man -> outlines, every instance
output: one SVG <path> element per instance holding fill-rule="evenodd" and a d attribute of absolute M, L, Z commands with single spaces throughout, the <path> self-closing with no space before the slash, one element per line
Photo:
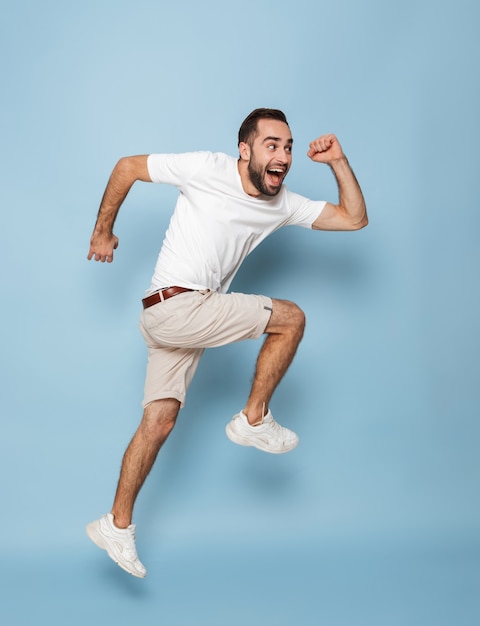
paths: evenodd
<path fill-rule="evenodd" d="M 144 299 L 140 325 L 149 352 L 141 423 L 125 453 L 112 511 L 87 526 L 88 536 L 126 571 L 143 578 L 147 572 L 137 556 L 132 518 L 134 503 L 162 445 L 173 428 L 199 360 L 204 349 L 267 334 L 259 354 L 250 394 L 244 407 L 226 427 L 227 436 L 235 443 L 273 453 L 285 453 L 298 444 L 297 434 L 275 422 L 268 407 L 273 393 L 291 363 L 304 331 L 304 314 L 296 304 L 263 296 L 226 293 L 244 258 L 267 236 L 280 227 L 291 224 L 321 230 L 357 230 L 367 225 L 366 207 L 361 190 L 338 141 L 333 134 L 324 135 L 311 142 L 307 154 L 314 162 L 328 164 L 334 173 L 339 189 L 339 204 L 311 200 L 289 191 L 283 183 L 291 165 L 293 140 L 285 115 L 276 109 L 256 109 L 243 122 L 238 136 L 239 159 L 219 153 L 156 154 L 123 158 L 116 165 L 106 187 L 92 236 L 88 259 L 112 262 L 119 240 L 113 233 L 113 226 L 120 207 L 135 181 L 173 184 L 180 190 L 180 194 L 157 261 L 151 285 Z"/>

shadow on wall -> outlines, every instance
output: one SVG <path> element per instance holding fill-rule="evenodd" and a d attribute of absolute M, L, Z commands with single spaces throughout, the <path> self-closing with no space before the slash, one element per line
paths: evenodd
<path fill-rule="evenodd" d="M 286 227 L 273 234 L 255 250 L 245 261 L 232 286 L 232 291 L 242 291 L 248 293 L 264 293 L 273 297 L 295 300 L 295 295 L 304 293 L 308 289 L 308 296 L 312 297 L 319 291 L 334 285 L 336 289 L 349 291 L 363 289 L 368 286 L 370 273 L 364 249 L 366 231 L 347 233 L 310 231 L 306 229 Z"/>

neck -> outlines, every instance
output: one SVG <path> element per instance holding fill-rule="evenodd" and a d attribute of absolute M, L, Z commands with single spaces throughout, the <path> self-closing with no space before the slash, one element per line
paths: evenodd
<path fill-rule="evenodd" d="M 250 179 L 248 172 L 248 162 L 243 161 L 242 159 L 238 159 L 237 166 L 238 170 L 241 180 L 243 189 L 246 194 L 252 197 L 258 197 L 263 194 L 253 185 Z"/>

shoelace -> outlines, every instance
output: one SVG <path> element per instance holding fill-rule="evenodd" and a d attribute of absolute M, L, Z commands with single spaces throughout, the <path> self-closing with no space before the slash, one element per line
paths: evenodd
<path fill-rule="evenodd" d="M 276 422 L 271 414 L 270 415 L 265 421 L 265 416 L 264 416 L 261 424 L 267 427 L 272 433 L 279 434 L 285 430 L 281 425 Z"/>
<path fill-rule="evenodd" d="M 133 527 L 129 527 L 128 526 L 127 531 L 128 542 L 126 546 L 126 550 L 133 560 L 138 558 L 135 545 L 135 528 Z"/>

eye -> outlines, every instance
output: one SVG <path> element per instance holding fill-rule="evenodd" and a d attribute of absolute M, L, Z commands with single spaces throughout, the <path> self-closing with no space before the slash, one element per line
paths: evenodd
<path fill-rule="evenodd" d="M 285 151 L 291 154 L 292 152 L 292 146 L 287 146 L 285 150 L 287 150 Z"/>
<path fill-rule="evenodd" d="M 269 150 L 272 150 L 276 149 L 276 145 L 274 144 L 268 144 L 267 147 Z"/>

